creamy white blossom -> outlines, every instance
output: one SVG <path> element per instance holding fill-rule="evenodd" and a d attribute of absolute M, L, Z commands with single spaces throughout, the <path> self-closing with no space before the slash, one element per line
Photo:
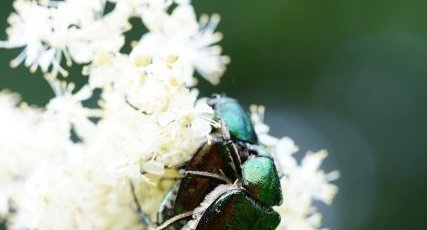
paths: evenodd
<path fill-rule="evenodd" d="M 142 18 L 150 31 L 142 37 L 137 49 L 142 51 L 142 57 L 148 57 L 155 56 L 160 57 L 166 60 L 174 56 L 182 63 L 183 71 L 191 78 L 195 69 L 211 83 L 215 84 L 219 83 L 220 77 L 225 70 L 225 66 L 229 61 L 229 57 L 221 55 L 221 48 L 214 44 L 222 40 L 222 34 L 214 31 L 219 21 L 219 15 L 216 14 L 209 18 L 207 15 L 202 15 L 199 22 L 196 20 L 196 16 L 193 7 L 188 4 L 180 4 L 175 8 L 171 14 L 164 12 Z"/>
<path fill-rule="evenodd" d="M 319 201 L 329 205 L 332 203 L 334 197 L 338 191 L 338 186 L 329 183 L 339 178 L 339 171 L 333 171 L 326 174 L 320 167 L 322 161 L 326 158 L 327 154 L 326 150 L 321 150 L 314 153 L 309 151 L 302 159 L 299 163 L 295 155 L 300 149 L 296 146 L 293 140 L 288 137 L 277 138 L 268 134 L 270 128 L 263 122 L 265 109 L 263 106 L 251 106 L 252 117 L 260 142 L 269 148 L 275 158 L 281 178 L 282 191 L 285 202 L 281 206 L 275 209 L 283 216 L 281 223 L 278 228 L 286 230 L 310 230 L 323 229 L 321 221 L 322 216 L 315 206 L 314 201 Z"/>
<path fill-rule="evenodd" d="M 91 61 L 97 54 L 107 52 L 118 52 L 124 42 L 123 32 L 128 29 L 128 18 L 121 17 L 113 11 L 105 16 L 103 15 L 105 2 L 104 0 L 98 0 L 86 1 L 78 0 L 56 1 L 43 1 L 41 4 L 34 0 L 15 0 L 14 7 L 16 12 L 11 14 L 8 20 L 10 26 L 7 30 L 8 40 L 0 42 L 0 47 L 11 48 L 23 47 L 23 51 L 11 62 L 11 66 L 14 67 L 24 62 L 25 66 L 29 67 L 31 71 L 35 71 L 39 66 L 42 72 L 55 76 L 59 73 L 64 76 L 68 76 L 68 72 L 63 67 L 61 63 L 64 58 L 67 66 L 71 66 L 74 61 L 78 63 L 86 63 Z"/>
<path fill-rule="evenodd" d="M 66 0 L 62 1 L 42 0 L 14 0 L 14 11 L 8 19 L 7 41 L 0 41 L 0 48 L 22 48 L 21 54 L 10 62 L 14 67 L 22 63 L 33 72 L 40 68 L 55 95 L 45 106 L 38 108 L 23 103 L 15 93 L 0 91 L 0 219 L 7 218 L 8 227 L 14 229 L 144 229 L 143 213 L 153 220 L 161 199 L 173 182 L 164 178 L 176 178 L 182 175 L 177 171 L 209 137 L 213 127 L 219 127 L 213 119 L 213 110 L 194 87 L 197 83 L 195 71 L 214 84 L 218 83 L 229 61 L 228 57 L 221 54 L 221 49 L 217 44 L 223 36 L 215 30 L 219 19 L 219 15 L 202 15 L 198 21 L 190 0 Z M 330 204 L 338 188 L 328 183 L 338 177 L 338 172 L 326 173 L 320 170 L 320 164 L 326 156 L 326 151 L 308 154 L 298 163 L 293 155 L 298 149 L 290 138 L 276 138 L 268 134 L 269 128 L 263 121 L 263 107 L 254 107 L 252 116 L 260 142 L 271 150 L 279 166 L 286 203 L 278 209 L 284 220 L 279 227 L 283 229 L 317 229 L 321 227 L 321 215 L 312 204 L 315 199 Z M 131 17 L 139 18 L 149 30 L 141 38 L 129 54 L 120 52 L 125 40 L 124 33 L 132 28 L 128 22 Z M 69 71 L 63 65 L 64 60 L 67 67 L 73 63 L 86 64 L 82 71 L 88 78 L 86 84 L 77 89 L 74 84 L 61 81 L 58 75 L 67 76 Z M 106 13 L 107 3 L 115 6 Z M 88 101 L 96 106 L 87 106 Z"/>

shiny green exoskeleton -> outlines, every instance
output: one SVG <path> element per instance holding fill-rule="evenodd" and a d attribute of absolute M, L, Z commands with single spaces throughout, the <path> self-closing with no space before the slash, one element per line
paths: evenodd
<path fill-rule="evenodd" d="M 278 174 L 273 160 L 269 154 L 262 149 L 259 149 L 259 154 L 249 156 L 242 166 L 242 176 L 234 184 L 220 185 L 225 183 L 223 182 L 205 177 L 186 176 L 171 189 L 166 196 L 159 214 L 160 223 L 177 215 L 190 211 L 195 210 L 190 221 L 182 221 L 171 226 L 168 229 L 209 229 L 275 229 L 280 221 L 280 216 L 270 207 L 278 205 L 282 202 L 282 196 Z M 226 163 L 228 159 L 224 156 L 225 151 L 223 142 L 214 141 L 212 148 L 205 145 L 199 150 L 188 164 L 186 168 L 191 169 L 205 169 L 209 172 L 227 171 L 226 175 L 231 178 L 233 175 L 230 171 L 231 165 Z"/>
<path fill-rule="evenodd" d="M 282 204 L 282 196 L 279 177 L 272 158 L 261 156 L 250 156 L 242 166 L 242 176 L 241 181 L 237 179 L 237 183 L 229 185 L 220 185 L 215 190 L 208 194 L 200 207 L 195 210 L 195 217 L 182 229 L 195 229 L 199 230 L 216 229 L 225 229 L 229 230 L 238 229 L 255 229 L 266 230 L 275 229 L 280 222 L 280 216 L 270 207 Z"/>
<path fill-rule="evenodd" d="M 202 206 L 195 210 L 195 218 L 187 223 L 188 224 L 182 229 L 209 230 L 227 229 L 225 230 L 256 229 L 266 230 L 269 229 L 275 229 L 280 222 L 280 218 L 279 214 L 269 207 L 261 205 L 257 200 L 248 195 L 246 190 L 236 185 L 220 185 L 212 192 L 207 196 Z"/>
<path fill-rule="evenodd" d="M 257 137 L 254 130 L 250 117 L 246 111 L 242 107 L 238 102 L 238 101 L 232 98 L 224 96 L 217 96 L 217 97 L 210 99 L 209 102 L 214 108 L 214 120 L 221 120 L 227 127 L 231 135 L 235 138 L 241 141 L 247 142 L 253 144 L 257 143 Z"/>
<path fill-rule="evenodd" d="M 255 229 L 266 230 L 275 229 L 280 222 L 280 216 L 270 207 L 282 204 L 282 196 L 278 174 L 273 161 L 269 156 L 250 156 L 242 166 L 242 178 L 237 180 L 234 184 L 229 184 L 223 185 L 218 181 L 209 178 L 187 177 L 180 182 L 179 191 L 176 195 L 172 196 L 174 200 L 174 206 L 161 214 L 163 220 L 172 218 L 173 216 L 194 210 L 191 216 L 193 220 L 187 221 L 182 221 L 169 227 L 169 229 L 215 229 L 219 230 L 224 229 Z M 187 185 L 182 185 L 183 181 Z M 216 184 L 216 188 L 212 189 Z"/>
<path fill-rule="evenodd" d="M 236 100 L 226 97 L 215 97 L 211 102 L 215 110 L 215 119 L 223 125 L 221 132 L 215 134 L 211 144 L 205 143 L 195 154 L 185 167 L 185 172 L 193 172 L 187 175 L 172 188 L 162 203 L 168 205 L 163 205 L 159 210 L 158 215 L 159 229 L 226 229 L 275 229 L 280 221 L 280 217 L 271 207 L 280 205 L 282 201 L 282 195 L 279 176 L 272 157 L 264 148 L 256 145 L 257 138 L 249 116 Z"/>

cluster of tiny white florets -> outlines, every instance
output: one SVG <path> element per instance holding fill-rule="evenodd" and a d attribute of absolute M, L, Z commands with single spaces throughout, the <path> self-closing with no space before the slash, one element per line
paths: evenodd
<path fill-rule="evenodd" d="M 289 229 L 308 230 L 323 229 L 321 223 L 322 214 L 317 211 L 313 201 L 319 201 L 329 205 L 332 203 L 333 199 L 338 191 L 338 186 L 329 183 L 339 178 L 339 171 L 333 171 L 329 173 L 325 173 L 320 168 L 321 163 L 327 156 L 327 150 L 322 150 L 315 152 L 308 152 L 299 163 L 294 155 L 300 150 L 295 144 L 293 140 L 288 137 L 277 138 L 273 136 L 269 135 L 269 126 L 264 123 L 264 116 L 265 108 L 261 106 L 252 105 L 251 108 L 251 113 L 257 135 L 258 135 L 260 143 L 267 147 L 273 155 L 276 161 L 281 179 L 282 190 L 285 203 L 276 209 L 283 217 L 278 229 Z"/>
<path fill-rule="evenodd" d="M 221 54 L 221 48 L 215 44 L 223 37 L 214 30 L 219 20 L 219 15 L 208 16 L 204 14 L 198 21 L 190 0 L 68 0 L 62 1 L 40 0 L 14 0 L 15 11 L 9 18 L 8 39 L 0 42 L 0 47 L 7 48 L 22 47 L 22 52 L 11 63 L 12 67 L 22 63 L 32 71 L 42 70 L 55 95 L 44 108 L 37 108 L 21 103 L 17 95 L 4 91 L 0 92 L 0 219 L 6 219 L 10 229 L 140 229 L 142 224 L 135 200 L 139 203 L 143 212 L 152 218 L 169 183 L 161 180 L 162 176 L 177 176 L 176 167 L 185 163 L 210 134 L 212 125 L 218 125 L 212 120 L 213 112 L 204 99 L 198 99 L 198 92 L 194 87 L 197 82 L 193 74 L 197 72 L 212 84 L 218 83 L 229 59 Z M 331 201 L 337 189 L 328 182 L 336 177 L 337 173 L 325 174 L 318 170 L 321 160 L 326 156 L 324 152 L 308 155 L 300 166 L 291 155 L 296 148 L 290 139 L 277 139 L 268 135 L 259 111 L 252 114 L 262 144 L 271 148 L 284 176 L 282 182 L 286 204 L 278 210 L 283 216 L 282 229 L 317 229 L 320 225 L 319 214 L 312 207 L 312 200 Z M 129 55 L 119 52 L 124 45 L 124 32 L 132 29 L 128 21 L 132 17 L 140 18 L 149 31 L 142 36 Z M 77 90 L 72 83 L 61 82 L 60 78 L 68 75 L 67 68 L 74 63 L 84 64 L 83 73 L 89 76 L 87 84 Z M 85 106 L 88 100 L 97 101 L 97 106 Z M 106 12 L 106 3 L 113 4 L 111 11 Z M 100 91 L 101 95 L 95 95 L 95 90 Z"/>

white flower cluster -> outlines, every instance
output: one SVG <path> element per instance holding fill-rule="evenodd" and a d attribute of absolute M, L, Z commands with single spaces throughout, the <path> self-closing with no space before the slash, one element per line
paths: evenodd
<path fill-rule="evenodd" d="M 321 224 L 322 216 L 317 210 L 313 201 L 319 201 L 329 205 L 332 203 L 333 199 L 338 191 L 338 186 L 329 183 L 339 178 L 339 171 L 334 171 L 327 173 L 320 169 L 320 165 L 327 155 L 326 149 L 315 153 L 308 152 L 299 164 L 294 155 L 300 149 L 295 144 L 293 140 L 288 137 L 277 138 L 268 134 L 270 127 L 263 122 L 265 109 L 263 106 L 251 106 L 252 119 L 255 125 L 255 130 L 258 135 L 260 143 L 268 147 L 275 158 L 281 176 L 281 182 L 284 199 L 284 204 L 276 209 L 283 217 L 278 229 L 295 230 L 293 229 L 304 230 L 309 230 L 324 229 Z"/>
<path fill-rule="evenodd" d="M 198 99 L 198 92 L 194 87 L 197 82 L 194 76 L 195 71 L 213 84 L 218 83 L 229 60 L 227 56 L 222 56 L 220 47 L 215 45 L 223 37 L 214 30 L 220 18 L 216 14 L 211 17 L 204 15 L 198 21 L 190 0 L 66 0 L 62 1 L 44 0 L 14 0 L 15 12 L 9 18 L 8 39 L 0 42 L 0 47 L 7 48 L 23 47 L 22 53 L 11 62 L 12 67 L 22 63 L 32 71 L 39 69 L 44 73 L 55 95 L 44 108 L 35 108 L 20 102 L 18 95 L 4 91 L 0 92 L 0 219 L 6 219 L 10 229 L 139 229 L 143 227 L 138 202 L 143 212 L 153 218 L 163 195 L 172 182 L 163 180 L 164 176 L 175 177 L 179 174 L 175 169 L 186 162 L 210 134 L 212 126 L 218 125 L 212 119 L 213 112 L 204 99 Z M 317 229 L 320 225 L 319 215 L 312 206 L 312 200 L 331 201 L 337 189 L 327 183 L 336 177 L 336 173 L 324 174 L 317 169 L 325 154 L 320 153 L 307 156 L 300 166 L 292 155 L 294 146 L 286 139 L 276 139 L 268 135 L 259 113 L 255 112 L 253 116 L 262 143 L 270 147 L 277 157 L 284 176 L 282 180 L 286 202 L 279 210 L 283 216 L 282 229 Z M 140 18 L 149 31 L 143 35 L 129 55 L 119 52 L 124 45 L 124 32 L 131 29 L 129 19 L 133 17 Z M 85 64 L 83 72 L 88 75 L 88 83 L 77 90 L 74 85 L 59 80 L 69 74 L 63 64 L 70 67 L 72 63 Z M 94 107 L 85 106 L 88 100 L 98 102 Z M 107 3 L 115 6 L 106 13 Z"/>

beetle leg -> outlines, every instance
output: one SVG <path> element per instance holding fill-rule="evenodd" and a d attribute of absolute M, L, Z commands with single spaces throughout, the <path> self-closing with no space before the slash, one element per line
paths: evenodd
<path fill-rule="evenodd" d="M 131 192 L 134 202 L 136 205 L 138 213 L 141 213 L 142 211 L 141 207 L 136 195 L 135 187 L 132 181 L 130 181 L 130 184 Z"/>
<path fill-rule="evenodd" d="M 190 219 L 192 217 L 193 213 L 193 211 L 189 211 L 175 216 L 171 218 L 166 221 L 161 225 L 155 228 L 157 230 L 161 230 L 165 229 L 171 225 L 179 221 L 186 219 Z"/>
<path fill-rule="evenodd" d="M 217 174 L 208 172 L 200 171 L 195 171 L 187 170 L 189 171 L 184 171 L 184 175 L 197 176 L 206 177 L 214 179 L 219 180 L 226 183 L 226 184 L 230 184 L 232 183 L 227 177 Z"/>
<path fill-rule="evenodd" d="M 140 217 L 140 221 L 151 228 L 153 228 L 154 225 L 149 217 L 143 212 L 139 202 L 137 196 L 136 197 L 135 187 L 132 181 L 130 181 L 130 186 L 132 197 L 136 206 L 136 210 Z"/>
<path fill-rule="evenodd" d="M 241 166 L 242 164 L 240 156 L 236 147 L 232 141 L 231 140 L 227 140 L 227 147 L 230 153 L 233 163 L 236 174 L 237 172 L 237 177 L 240 178 L 242 174 Z"/>
<path fill-rule="evenodd" d="M 237 178 L 241 178 L 242 173 L 241 168 L 242 163 L 240 157 L 238 149 L 234 142 L 232 141 L 230 133 L 224 121 L 222 120 L 220 121 L 221 125 L 221 130 L 226 143 L 230 154 L 232 159 Z"/>

